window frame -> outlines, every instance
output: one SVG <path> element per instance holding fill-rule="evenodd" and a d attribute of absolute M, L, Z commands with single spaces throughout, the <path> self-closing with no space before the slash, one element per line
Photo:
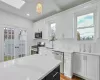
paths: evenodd
<path fill-rule="evenodd" d="M 96 28 L 97 24 L 96 26 L 97 20 L 97 10 L 92 8 L 90 9 L 83 10 L 75 13 L 74 14 L 74 37 L 76 41 L 81 42 L 95 42 L 96 40 Z M 92 13 L 94 14 L 94 36 L 93 40 L 77 40 L 77 17 L 80 16 L 88 14 L 89 14 Z"/>
<path fill-rule="evenodd" d="M 52 31 L 54 31 L 54 34 L 56 33 L 56 23 L 51 23 L 50 25 L 51 33 L 53 33 Z M 55 24 L 55 30 L 53 30 L 52 26 L 52 24 Z"/>

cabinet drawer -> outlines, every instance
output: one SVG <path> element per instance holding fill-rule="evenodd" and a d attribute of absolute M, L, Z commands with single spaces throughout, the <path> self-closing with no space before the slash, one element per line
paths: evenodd
<path fill-rule="evenodd" d="M 58 67 L 51 72 L 46 78 L 46 80 L 60 80 L 60 66 Z"/>
<path fill-rule="evenodd" d="M 56 73 L 53 77 L 53 80 L 60 80 L 60 73 Z"/>

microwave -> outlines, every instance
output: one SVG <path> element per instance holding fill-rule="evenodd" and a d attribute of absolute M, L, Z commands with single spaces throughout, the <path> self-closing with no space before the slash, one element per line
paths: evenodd
<path fill-rule="evenodd" d="M 35 38 L 37 38 L 41 39 L 42 37 L 42 31 L 40 32 L 36 32 L 35 34 Z"/>

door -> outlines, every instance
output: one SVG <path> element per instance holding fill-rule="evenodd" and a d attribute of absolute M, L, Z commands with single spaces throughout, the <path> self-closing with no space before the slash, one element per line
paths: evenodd
<path fill-rule="evenodd" d="M 15 28 L 15 33 L 14 46 L 14 50 L 15 56 L 13 57 L 17 58 L 22 57 L 26 55 L 27 55 L 27 34 L 26 30 L 25 30 L 18 28 L 16 30 Z"/>
<path fill-rule="evenodd" d="M 84 54 L 81 54 L 75 53 L 73 57 L 73 72 L 76 74 L 83 76 L 85 75 L 85 63 Z"/>
<path fill-rule="evenodd" d="M 73 54 L 69 53 L 64 53 L 64 75 L 70 78 L 72 78 L 72 59 L 71 55 Z"/>
<path fill-rule="evenodd" d="M 13 28 L 4 28 L 4 61 L 6 61 L 10 60 L 14 58 L 14 33 L 15 35 L 14 30 Z"/>
<path fill-rule="evenodd" d="M 86 74 L 88 79 L 93 80 L 99 80 L 99 56 L 89 55 L 87 55 L 87 68 L 86 72 L 88 72 Z"/>
<path fill-rule="evenodd" d="M 26 48 L 27 44 L 27 39 L 26 30 L 24 30 L 17 28 L 4 28 L 4 61 L 6 61 L 16 58 L 24 56 L 26 54 L 27 46 Z"/>
<path fill-rule="evenodd" d="M 4 45 L 3 47 L 4 43 L 3 45 L 4 40 L 3 36 L 4 38 L 4 28 L 0 27 L 0 61 L 1 63 L 4 59 L 4 53 L 3 55 L 4 49 Z"/>

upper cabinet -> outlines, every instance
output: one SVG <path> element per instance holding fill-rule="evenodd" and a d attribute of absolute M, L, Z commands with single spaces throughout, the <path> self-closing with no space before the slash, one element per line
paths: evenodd
<path fill-rule="evenodd" d="M 72 12 L 68 12 L 64 11 L 66 12 L 62 12 L 53 16 L 49 18 L 48 17 L 48 22 L 49 22 L 53 23 L 51 22 L 56 23 L 56 31 L 55 32 L 57 40 L 58 39 L 62 39 L 73 38 L 73 16 Z M 50 26 L 48 27 L 50 28 Z M 49 30 L 50 30 L 51 29 L 49 29 Z"/>
<path fill-rule="evenodd" d="M 33 29 L 34 33 L 40 31 L 42 31 L 43 35 L 43 38 L 41 39 L 50 39 L 51 33 L 52 35 L 51 28 L 51 24 L 55 23 L 56 25 L 55 30 L 56 28 L 55 33 L 55 35 L 57 39 L 62 39 L 73 38 L 73 22 L 74 14 L 71 12 L 65 11 L 60 13 L 47 18 L 34 23 L 34 25 Z"/>
<path fill-rule="evenodd" d="M 41 20 L 39 21 L 34 23 L 33 26 L 33 39 L 35 39 L 35 32 L 39 32 L 42 31 L 42 39 L 48 39 L 48 26 L 45 21 L 46 20 Z"/>
<path fill-rule="evenodd" d="M 61 39 L 73 38 L 73 22 L 74 14 L 71 12 L 65 12 L 67 11 L 63 12 L 58 15 L 57 26 L 57 31 L 56 34 L 57 32 L 57 37 Z"/>

